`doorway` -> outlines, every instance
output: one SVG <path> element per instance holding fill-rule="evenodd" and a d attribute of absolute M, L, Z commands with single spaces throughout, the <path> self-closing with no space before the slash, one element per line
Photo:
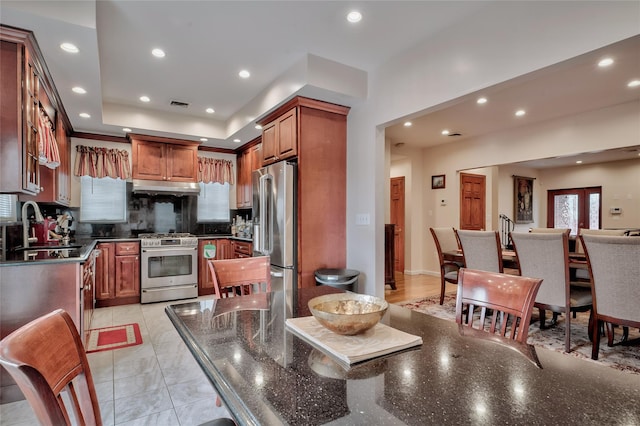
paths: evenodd
<path fill-rule="evenodd" d="M 571 235 L 577 235 L 580 229 L 601 229 L 601 187 L 589 187 L 587 188 L 577 188 L 557 190 L 549 190 L 547 200 L 547 227 L 554 228 L 571 228 Z"/>
<path fill-rule="evenodd" d="M 460 173 L 460 229 L 473 230 L 484 230 L 485 226 L 486 192 L 486 185 L 485 187 L 486 177 L 483 175 Z"/>
<path fill-rule="evenodd" d="M 394 270 L 403 273 L 405 269 L 405 253 L 404 249 L 405 245 L 405 176 L 390 178 L 390 223 L 395 224 L 394 246 L 395 254 L 395 261 Z"/>

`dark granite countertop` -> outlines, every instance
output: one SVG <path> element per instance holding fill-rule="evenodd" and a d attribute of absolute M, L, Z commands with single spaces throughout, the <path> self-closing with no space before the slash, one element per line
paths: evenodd
<path fill-rule="evenodd" d="M 283 292 L 274 293 L 246 296 L 241 300 L 206 300 L 168 306 L 167 313 L 195 357 L 218 391 L 239 424 L 269 424 L 316 425 L 330 422 L 334 425 L 371 424 L 522 424 L 537 425 L 560 424 L 607 424 L 614 420 L 627 424 L 640 424 L 640 377 L 564 354 L 537 348 L 543 370 L 517 352 L 492 342 L 459 336 L 456 323 L 392 305 L 382 321 L 387 325 L 422 337 L 424 343 L 420 348 L 361 363 L 346 371 L 325 354 L 286 330 L 284 325 Z M 298 311 L 304 316 L 307 298 L 332 289 L 324 286 L 308 291 L 302 288 Z"/>

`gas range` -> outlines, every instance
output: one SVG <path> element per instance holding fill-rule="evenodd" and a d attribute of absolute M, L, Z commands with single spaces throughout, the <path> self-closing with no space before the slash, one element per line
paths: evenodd
<path fill-rule="evenodd" d="M 138 236 L 141 241 L 141 247 L 146 248 L 151 248 L 176 247 L 174 246 L 183 247 L 197 247 L 198 243 L 198 239 L 194 235 L 187 233 L 149 233 L 147 234 L 139 234 Z"/>

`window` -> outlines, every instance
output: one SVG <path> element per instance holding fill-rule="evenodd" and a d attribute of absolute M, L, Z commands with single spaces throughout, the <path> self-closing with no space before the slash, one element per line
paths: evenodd
<path fill-rule="evenodd" d="M 17 211 L 16 207 L 17 201 L 17 196 L 9 194 L 0 194 L 0 222 L 17 222 Z"/>
<path fill-rule="evenodd" d="M 229 184 L 211 183 L 204 183 L 200 182 L 200 193 L 197 202 L 197 222 L 230 222 L 229 191 Z"/>
<path fill-rule="evenodd" d="M 592 188 L 579 188 L 559 190 L 552 190 L 548 191 L 548 211 L 547 226 L 558 228 L 571 228 L 571 235 L 577 235 L 579 229 L 600 229 L 601 225 L 601 187 L 594 187 Z"/>
<path fill-rule="evenodd" d="M 127 222 L 127 210 L 126 181 L 121 179 L 106 178 L 94 178 L 87 176 L 81 176 L 81 183 L 80 221 L 94 223 L 122 223 Z"/>

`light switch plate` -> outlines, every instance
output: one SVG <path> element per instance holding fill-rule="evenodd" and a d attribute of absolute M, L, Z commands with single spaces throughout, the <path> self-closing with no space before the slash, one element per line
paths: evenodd
<path fill-rule="evenodd" d="M 360 214 L 356 214 L 356 225 L 369 225 L 370 223 L 370 215 L 367 213 L 358 213 Z"/>

